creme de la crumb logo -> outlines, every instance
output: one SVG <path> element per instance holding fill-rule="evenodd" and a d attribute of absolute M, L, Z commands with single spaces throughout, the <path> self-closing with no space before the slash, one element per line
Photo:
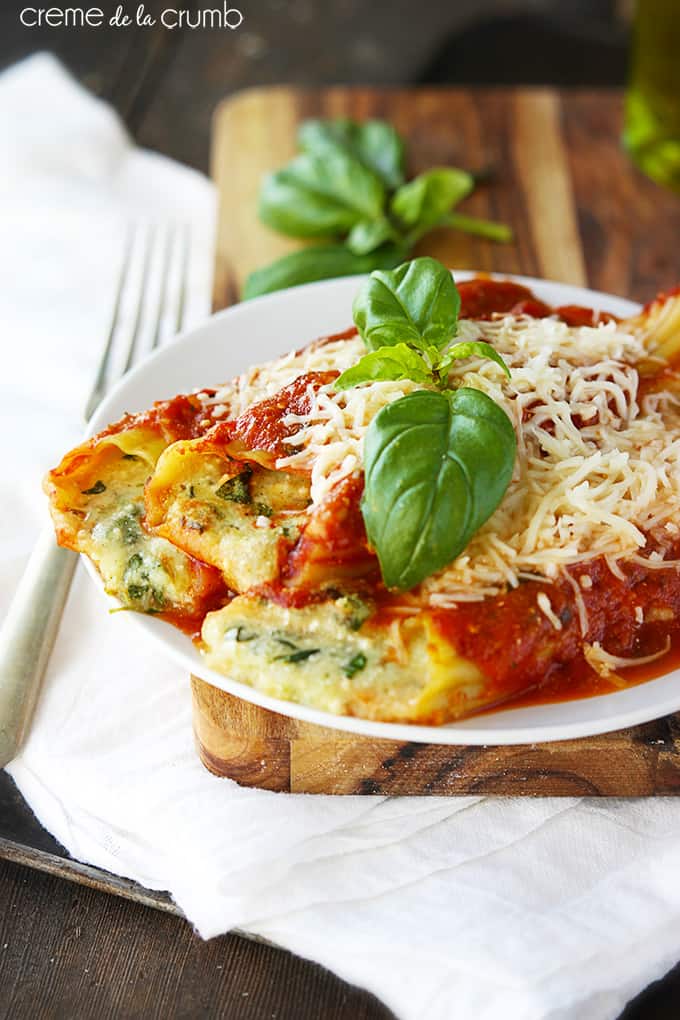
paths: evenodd
<path fill-rule="evenodd" d="M 209 7 L 192 10 L 175 7 L 164 8 L 159 14 L 150 14 L 143 3 L 137 5 L 133 12 L 120 3 L 113 14 L 108 15 L 99 7 L 82 7 L 60 8 L 52 6 L 46 8 L 34 7 L 24 7 L 19 14 L 20 23 L 26 27 L 75 28 L 97 28 L 105 26 L 116 28 L 138 27 L 145 28 L 160 25 L 167 29 L 238 29 L 244 21 L 244 16 L 238 8 L 230 6 L 224 1 L 221 7 Z"/>

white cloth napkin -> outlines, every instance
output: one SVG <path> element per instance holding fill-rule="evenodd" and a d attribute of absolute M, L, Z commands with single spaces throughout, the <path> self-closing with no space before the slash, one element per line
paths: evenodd
<path fill-rule="evenodd" d="M 375 992 L 402 1020 L 447 1020 L 454 1016 L 489 1020 L 606 1020 L 617 1016 L 627 1000 L 680 959 L 680 803 L 671 799 L 631 801 L 556 799 L 334 798 L 279 795 L 242 789 L 205 772 L 193 751 L 188 677 L 163 659 L 123 614 L 108 615 L 91 581 L 78 570 L 30 739 L 10 772 L 42 823 L 78 858 L 170 893 L 204 938 L 238 927 L 258 933 Z M 193 317 L 208 312 L 214 217 L 214 191 L 201 176 L 133 147 L 112 112 L 78 88 L 51 58 L 39 55 L 0 76 L 0 170 L 2 371 L 0 375 L 3 463 L 0 479 L 0 611 L 6 607 L 44 512 L 39 477 L 80 434 L 79 415 L 107 325 L 125 220 L 141 212 L 190 219 L 194 241 Z"/>

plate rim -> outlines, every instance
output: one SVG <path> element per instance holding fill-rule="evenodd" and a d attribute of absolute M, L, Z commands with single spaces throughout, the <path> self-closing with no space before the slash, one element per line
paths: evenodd
<path fill-rule="evenodd" d="M 234 696 L 280 715 L 341 732 L 383 740 L 456 746 L 523 745 L 595 736 L 653 720 L 680 709 L 680 668 L 629 689 L 581 699 L 570 699 L 550 705 L 612 705 L 612 711 L 566 722 L 540 722 L 512 727 L 512 713 L 542 708 L 538 706 L 500 707 L 460 721 L 439 726 L 375 721 L 346 715 L 337 715 L 294 702 L 279 699 L 218 673 L 203 662 L 188 636 L 182 634 L 183 644 L 176 647 L 168 637 L 169 624 L 136 613 L 120 614 L 134 627 L 139 628 L 161 647 L 166 655 L 192 675 Z M 199 334 L 213 330 L 218 323 L 245 317 L 291 300 L 291 295 L 304 302 L 306 294 L 329 290 L 356 290 L 366 276 L 354 276 L 323 280 L 267 295 L 215 312 L 196 326 L 183 332 L 143 361 L 112 387 L 88 423 L 85 438 L 89 438 L 113 420 L 108 408 L 116 405 L 122 395 L 167 358 L 180 358 Z M 483 273 L 493 279 L 507 279 L 527 286 L 546 297 L 561 291 L 572 296 L 567 300 L 629 316 L 641 308 L 639 303 L 585 287 L 513 273 Z M 615 701 L 628 691 L 650 687 L 657 685 L 658 697 L 646 703 L 616 712 Z M 119 601 L 106 593 L 95 567 L 85 555 L 81 554 L 87 572 L 109 605 L 120 606 Z M 452 274 L 460 281 L 479 275 L 480 270 L 453 270 Z M 664 682 L 672 687 L 669 693 L 661 693 Z M 479 726 L 479 719 L 491 721 L 489 726 Z M 193 654 L 184 650 L 184 641 Z M 282 353 L 291 348 L 281 345 Z"/>

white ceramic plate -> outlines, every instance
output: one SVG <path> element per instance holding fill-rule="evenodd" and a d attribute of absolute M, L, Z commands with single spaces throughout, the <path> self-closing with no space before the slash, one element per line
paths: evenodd
<path fill-rule="evenodd" d="M 268 296 L 219 312 L 200 327 L 178 338 L 124 378 L 104 401 L 89 425 L 91 435 L 127 412 L 145 410 L 152 402 L 205 386 L 214 386 L 243 371 L 249 365 L 280 355 L 317 337 L 344 330 L 352 323 L 351 306 L 361 280 L 356 277 L 311 284 Z M 162 621 L 133 613 L 124 615 L 156 640 L 163 651 L 185 669 L 233 695 L 291 717 L 376 738 L 443 744 L 515 744 L 580 737 L 617 729 L 655 718 L 680 709 L 680 669 L 627 690 L 574 701 L 501 710 L 440 727 L 375 722 L 330 714 L 267 696 L 208 669 L 189 638 Z M 638 308 L 628 301 L 585 289 L 522 277 L 514 277 L 551 305 L 578 304 L 627 316 Z M 88 569 L 101 591 L 101 581 L 87 560 Z M 455 273 L 456 279 L 465 279 L 473 273 Z"/>

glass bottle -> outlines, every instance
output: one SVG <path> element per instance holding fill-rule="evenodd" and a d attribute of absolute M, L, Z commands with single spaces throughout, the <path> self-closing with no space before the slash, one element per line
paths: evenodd
<path fill-rule="evenodd" d="M 623 141 L 633 160 L 643 172 L 660 183 L 680 191 L 680 0 L 637 0 L 633 29 L 630 77 L 625 104 L 625 118 Z"/>

